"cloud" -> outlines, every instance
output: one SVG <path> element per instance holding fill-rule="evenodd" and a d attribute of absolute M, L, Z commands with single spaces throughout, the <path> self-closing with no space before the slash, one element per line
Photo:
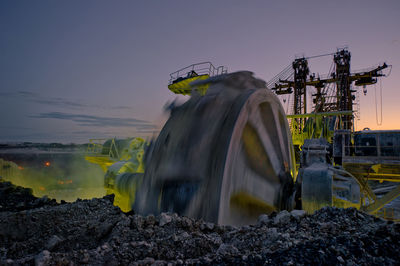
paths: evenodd
<path fill-rule="evenodd" d="M 68 120 L 76 123 L 81 126 L 96 127 L 135 127 L 138 131 L 143 130 L 157 129 L 157 127 L 147 121 L 131 118 L 104 117 L 100 116 L 89 115 L 81 114 L 73 114 L 58 112 L 50 112 L 46 113 L 42 113 L 38 115 L 28 116 L 32 118 L 51 119 Z"/>
<path fill-rule="evenodd" d="M 37 93 L 26 91 L 17 91 L 16 94 L 20 96 L 29 97 L 37 97 L 38 95 Z"/>
<path fill-rule="evenodd" d="M 23 99 L 27 101 L 45 105 L 68 108 L 77 109 L 94 108 L 99 109 L 122 110 L 130 110 L 133 108 L 129 106 L 106 106 L 96 105 L 85 103 L 81 101 L 75 100 L 71 100 L 58 97 L 46 97 L 34 92 L 24 91 L 7 91 L 5 92 L 0 92 L 0 96 L 2 97 Z"/>
<path fill-rule="evenodd" d="M 4 98 L 7 97 L 11 97 L 15 95 L 15 93 L 11 92 L 0 92 L 0 97 Z"/>
<path fill-rule="evenodd" d="M 4 97 L 8 97 L 29 98 L 36 97 L 39 95 L 33 92 L 25 91 L 3 91 L 5 92 L 0 92 L 0 96 Z"/>
<path fill-rule="evenodd" d="M 99 139 L 106 139 L 116 137 L 122 138 L 135 136 L 135 134 L 131 135 L 126 133 L 121 135 L 121 133 L 117 128 L 109 130 L 101 130 L 101 132 L 95 128 L 92 130 L 87 130 L 71 131 L 67 130 L 61 131 L 35 130 L 23 130 L 17 131 L 10 133 L 6 133 L 2 132 L 0 143 L 19 142 L 29 141 L 30 142 L 42 142 L 47 143 L 51 142 L 72 143 L 88 143 L 90 139 L 94 138 Z M 138 132 L 139 135 L 144 133 Z"/>
<path fill-rule="evenodd" d="M 110 109 L 117 110 L 127 110 L 132 109 L 132 107 L 126 106 L 114 106 L 110 107 Z"/>
<path fill-rule="evenodd" d="M 81 108 L 87 107 L 89 106 L 80 103 L 74 102 L 59 98 L 49 98 L 47 99 L 34 99 L 33 101 L 37 103 L 42 104 L 56 106 L 72 107 Z"/>
<path fill-rule="evenodd" d="M 3 130 L 32 130 L 32 128 L 30 127 L 14 126 L 0 126 L 0 129 Z"/>
<path fill-rule="evenodd" d="M 74 132 L 70 132 L 69 134 L 78 135 L 95 135 L 99 133 L 95 131 L 72 131 Z"/>

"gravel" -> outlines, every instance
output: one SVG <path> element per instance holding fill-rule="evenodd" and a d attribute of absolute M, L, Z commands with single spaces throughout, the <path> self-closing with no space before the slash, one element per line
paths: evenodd
<path fill-rule="evenodd" d="M 27 210 L 49 205 L 53 206 L 57 205 L 56 200 L 51 200 L 46 196 L 41 198 L 37 198 L 32 195 L 32 189 L 13 185 L 9 182 L 4 182 L 0 176 L 0 212 L 11 211 L 11 212 Z"/>
<path fill-rule="evenodd" d="M 0 265 L 26 264 L 31 265 L 159 265 L 201 264 L 214 265 L 237 264 L 271 264 L 296 265 L 323 264 L 354 265 L 400 265 L 400 224 L 386 221 L 352 209 L 324 208 L 312 215 L 307 215 L 300 210 L 290 212 L 284 211 L 270 215 L 261 215 L 257 224 L 240 227 L 218 225 L 169 213 L 163 213 L 158 216 L 149 215 L 145 217 L 131 213 L 124 213 L 117 207 L 113 205 L 113 196 L 107 196 L 101 199 L 79 200 L 73 203 L 58 204 L 48 199 L 37 199 L 22 188 L 3 182 L 0 186 Z M 18 206 L 20 202 L 24 202 L 24 207 Z"/>

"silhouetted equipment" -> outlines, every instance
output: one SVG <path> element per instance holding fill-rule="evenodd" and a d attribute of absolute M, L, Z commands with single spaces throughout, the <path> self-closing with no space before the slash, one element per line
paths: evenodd
<path fill-rule="evenodd" d="M 320 55 L 322 56 L 333 55 L 333 61 L 335 68 L 322 79 L 319 75 L 315 78 L 315 74 L 309 75 L 310 72 L 307 59 L 305 57 L 293 60 L 291 72 L 286 68 L 266 85 L 278 95 L 293 94 L 292 107 L 288 114 L 297 116 L 289 120 L 295 146 L 301 146 L 305 139 L 309 138 L 306 133 L 311 130 L 306 127 L 315 126 L 315 121 L 311 122 L 307 117 L 307 87 L 314 88 L 315 93 L 312 94 L 314 107 L 312 113 L 318 113 L 318 117 L 324 117 L 322 113 L 339 112 L 336 116 L 332 116 L 323 123 L 319 123 L 320 127 L 327 127 L 327 123 L 334 120 L 335 127 L 330 134 L 332 136 L 334 129 L 343 129 L 354 130 L 353 125 L 353 106 L 355 102 L 355 94 L 356 90 L 352 88 L 352 84 L 364 87 L 378 82 L 376 78 L 386 76 L 381 72 L 389 66 L 385 63 L 379 66 L 364 71 L 360 71 L 351 73 L 350 69 L 351 53 L 346 49 L 339 49 L 335 54 Z M 313 58 L 318 56 L 308 57 Z M 285 76 L 285 79 L 280 78 Z M 332 84 L 336 86 L 329 86 Z M 306 115 L 305 117 L 300 115 Z M 309 121 L 307 125 L 306 121 Z"/>

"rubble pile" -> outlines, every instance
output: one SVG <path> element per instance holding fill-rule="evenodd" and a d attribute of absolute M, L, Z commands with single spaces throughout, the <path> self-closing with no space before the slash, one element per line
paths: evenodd
<path fill-rule="evenodd" d="M 11 211 L 19 211 L 37 208 L 42 206 L 49 205 L 53 206 L 57 205 L 56 200 L 52 199 L 52 200 L 45 196 L 41 198 L 34 197 L 32 194 L 32 189 L 13 185 L 11 182 L 5 182 L 0 176 L 0 212 Z"/>
<path fill-rule="evenodd" d="M 400 235 L 400 224 L 382 220 L 353 209 L 324 208 L 313 215 L 306 215 L 303 211 L 297 210 L 290 212 L 284 211 L 270 215 L 261 215 L 257 224 L 240 227 L 224 226 L 167 213 L 156 216 L 143 217 L 132 213 L 122 213 L 118 207 L 113 206 L 113 196 L 107 196 L 101 199 L 79 200 L 73 203 L 58 204 L 49 200 L 38 205 L 26 204 L 27 208 L 20 210 L 14 202 L 21 188 L 5 189 L 4 182 L 0 187 L 1 208 L 0 217 L 0 264 L 73 265 L 89 264 L 94 265 L 119 265 L 210 264 L 214 265 L 229 264 L 285 264 L 289 265 L 306 264 L 343 264 L 350 265 L 369 264 L 399 265 Z M 8 202 L 6 196 L 11 204 L 6 207 Z"/>

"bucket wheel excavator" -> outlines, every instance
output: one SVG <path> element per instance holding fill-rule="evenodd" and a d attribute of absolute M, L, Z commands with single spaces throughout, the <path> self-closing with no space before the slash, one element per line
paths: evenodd
<path fill-rule="evenodd" d="M 114 189 L 128 198 L 134 212 L 145 215 L 171 212 L 220 224 L 240 225 L 254 223 L 261 214 L 284 210 L 303 209 L 310 214 L 324 206 L 353 207 L 374 213 L 400 194 L 400 185 L 379 200 L 366 181 L 364 168 L 370 165 L 385 175 L 400 181 L 400 131 L 393 135 L 393 152 L 398 154 L 387 163 L 376 156 L 372 164 L 353 163 L 356 157 L 349 152 L 359 149 L 351 144 L 350 130 L 352 110 L 347 103 L 342 111 L 324 110 L 309 114 L 295 114 L 288 118 L 277 95 L 291 93 L 293 88 L 305 94 L 303 86 L 316 85 L 320 89 L 330 82 L 340 84 L 347 80 L 356 81 L 360 78 L 381 76 L 379 68 L 372 71 L 343 78 L 341 73 L 325 81 L 295 78 L 295 82 L 278 79 L 283 85 L 275 84 L 275 90 L 262 80 L 255 78 L 251 72 L 244 71 L 228 74 L 224 67 L 214 67 L 210 62 L 192 65 L 172 73 L 169 88 L 172 92 L 191 96 L 186 102 L 180 105 L 170 104 L 170 116 L 159 135 L 147 148 L 144 155 L 145 173 L 121 174 L 121 178 L 115 178 Z M 303 136 L 305 131 L 295 125 L 305 125 L 309 116 L 315 127 L 310 139 Z M 326 120 L 328 125 L 343 121 L 341 131 L 324 131 L 329 127 L 315 123 Z M 319 138 L 315 134 L 317 126 L 322 130 Z M 289 125 L 288 119 L 298 121 Z M 372 159 L 363 157 L 362 162 Z M 349 88 L 350 101 L 353 94 Z M 372 172 L 368 170 L 368 178 Z"/>

